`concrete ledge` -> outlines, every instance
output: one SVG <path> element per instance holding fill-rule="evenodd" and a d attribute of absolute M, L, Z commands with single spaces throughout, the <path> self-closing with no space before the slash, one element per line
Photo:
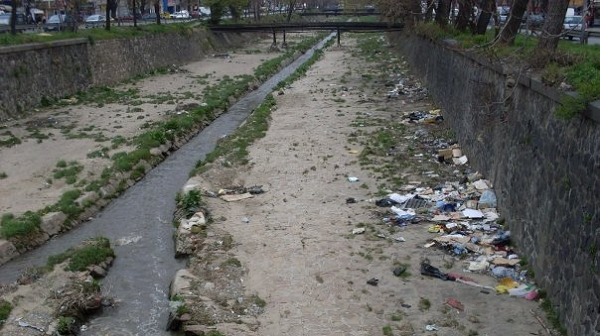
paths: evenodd
<path fill-rule="evenodd" d="M 600 122 L 600 100 L 596 100 L 588 105 L 588 107 L 583 113 L 584 116 L 597 122 Z"/>
<path fill-rule="evenodd" d="M 545 84 L 539 80 L 526 75 L 520 74 L 517 72 L 510 71 L 502 65 L 494 63 L 483 57 L 473 52 L 468 52 L 452 49 L 458 43 L 454 40 L 448 39 L 441 42 L 433 42 L 441 46 L 450 52 L 456 52 L 480 65 L 493 71 L 503 76 L 514 74 L 520 84 L 545 97 L 558 103 L 561 103 L 562 97 L 566 94 L 573 95 L 573 93 L 565 93 Z M 581 112 L 582 115 L 597 122 L 600 122 L 600 100 L 598 100 L 589 104 L 587 109 Z"/>
<path fill-rule="evenodd" d="M 75 45 L 87 44 L 88 40 L 84 38 L 73 38 L 75 39 L 61 40 L 47 42 L 33 43 L 17 45 L 4 47 L 0 48 L 0 55 L 21 52 L 51 48 L 68 46 Z"/>

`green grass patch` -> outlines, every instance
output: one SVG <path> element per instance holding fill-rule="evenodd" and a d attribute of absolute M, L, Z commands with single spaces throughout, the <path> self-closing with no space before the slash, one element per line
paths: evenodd
<path fill-rule="evenodd" d="M 115 25 L 111 25 L 111 30 L 107 31 L 102 27 L 90 29 L 82 29 L 75 32 L 57 32 L 43 35 L 39 34 L 16 34 L 18 35 L 4 34 L 0 34 L 0 46 L 4 46 L 31 43 L 45 43 L 54 41 L 78 38 L 87 38 L 90 43 L 94 43 L 97 40 L 101 40 L 149 36 L 157 34 L 174 33 L 185 35 L 191 34 L 193 29 L 199 29 L 200 25 L 196 22 L 190 23 L 178 23 L 157 25 L 155 24 L 141 25 L 137 27 L 119 27 Z"/>
<path fill-rule="evenodd" d="M 8 176 L 6 172 L 0 172 L 0 180 L 3 179 L 7 178 Z"/>
<path fill-rule="evenodd" d="M 38 231 L 41 223 L 41 218 L 39 214 L 29 211 L 18 217 L 16 217 L 12 214 L 4 214 L 0 221 L 0 235 L 4 238 L 10 238 L 17 237 L 28 236 Z"/>
<path fill-rule="evenodd" d="M 4 324 L 10 315 L 11 312 L 13 308 L 10 302 L 4 300 L 0 300 L 0 328 Z"/>
<path fill-rule="evenodd" d="M 84 271 L 88 266 L 98 264 L 110 257 L 114 257 L 115 256 L 114 252 L 110 246 L 110 241 L 106 238 L 101 237 L 86 241 L 79 246 L 70 249 L 60 254 L 48 257 L 47 266 L 48 269 L 52 269 L 56 265 L 68 260 L 70 260 L 65 270 L 72 271 Z"/>
<path fill-rule="evenodd" d="M 16 145 L 21 144 L 21 140 L 17 137 L 11 132 L 10 131 L 6 131 L 2 133 L 0 133 L 0 147 L 10 147 Z"/>
<path fill-rule="evenodd" d="M 233 257 L 228 259 L 221 264 L 221 267 L 228 267 L 226 266 L 232 267 L 236 267 L 238 268 L 242 266 L 241 262 L 236 258 Z"/>
<path fill-rule="evenodd" d="M 546 312 L 548 320 L 554 329 L 558 331 L 561 335 L 566 336 L 567 332 L 566 328 L 561 324 L 559 314 L 555 310 L 550 300 L 545 298 L 540 305 L 542 309 Z"/>
<path fill-rule="evenodd" d="M 179 194 L 176 201 L 179 203 L 179 207 L 185 210 L 187 217 L 191 217 L 200 207 L 202 204 L 202 200 L 200 191 L 196 190 L 191 190 L 181 197 Z"/>
<path fill-rule="evenodd" d="M 277 103 L 272 95 L 268 95 L 260 106 L 250 115 L 245 123 L 232 134 L 225 138 L 220 140 L 216 148 L 206 156 L 204 161 L 200 161 L 197 165 L 197 169 L 209 163 L 215 162 L 217 158 L 222 158 L 226 161 L 232 164 L 247 164 L 248 147 L 256 140 L 265 136 L 267 131 L 272 107 Z"/>
<path fill-rule="evenodd" d="M 392 329 L 392 327 L 388 325 L 382 327 L 382 332 L 384 336 L 392 336 L 394 335 Z"/>

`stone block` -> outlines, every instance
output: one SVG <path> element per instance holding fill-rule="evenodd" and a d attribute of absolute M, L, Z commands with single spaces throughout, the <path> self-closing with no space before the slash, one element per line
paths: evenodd
<path fill-rule="evenodd" d="M 15 247 L 12 243 L 6 240 L 0 240 L 0 264 L 3 264 L 18 255 L 17 249 Z"/>
<path fill-rule="evenodd" d="M 42 221 L 40 227 L 46 233 L 51 236 L 55 235 L 61 231 L 63 224 L 67 218 L 67 215 L 61 212 L 50 212 L 42 217 Z"/>

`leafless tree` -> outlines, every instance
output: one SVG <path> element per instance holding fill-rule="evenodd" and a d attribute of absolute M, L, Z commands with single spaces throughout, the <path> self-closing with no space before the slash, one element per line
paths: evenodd
<path fill-rule="evenodd" d="M 450 12 L 450 9 L 452 0 L 438 0 L 438 2 L 436 10 L 436 15 L 435 19 L 436 23 L 443 27 L 447 25 Z"/>
<path fill-rule="evenodd" d="M 510 45 L 514 44 L 514 41 L 522 22 L 529 0 L 514 0 L 511 7 L 508 19 L 500 34 L 499 41 L 502 44 Z"/>
<path fill-rule="evenodd" d="M 555 0 L 550 4 L 549 4 L 538 45 L 537 57 L 542 66 L 549 61 L 554 54 L 558 45 L 558 42 L 563 30 L 563 25 L 565 14 L 569 5 L 570 0 Z"/>
<path fill-rule="evenodd" d="M 11 33 L 12 35 L 16 35 L 17 31 L 16 31 L 17 11 L 17 7 L 19 4 L 20 3 L 16 0 L 12 0 L 11 5 L 12 5 L 11 14 L 10 25 L 11 29 Z"/>
<path fill-rule="evenodd" d="M 479 17 L 477 21 L 475 32 L 476 34 L 480 34 L 482 35 L 486 33 L 488 25 L 492 16 L 496 14 L 496 0 L 483 0 L 481 4 L 481 9 Z"/>
<path fill-rule="evenodd" d="M 458 0 L 459 8 L 458 17 L 456 23 L 456 28 L 461 31 L 465 31 L 470 27 L 474 31 L 473 24 L 474 20 L 473 19 L 473 11 L 475 4 L 475 0 Z"/>

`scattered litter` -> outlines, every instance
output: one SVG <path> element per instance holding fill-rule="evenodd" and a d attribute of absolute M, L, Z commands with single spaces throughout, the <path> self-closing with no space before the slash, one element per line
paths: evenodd
<path fill-rule="evenodd" d="M 249 218 L 245 217 L 244 217 L 240 220 L 244 223 L 248 223 L 250 222 Z"/>
<path fill-rule="evenodd" d="M 459 301 L 453 298 L 449 298 L 446 300 L 446 304 L 460 311 L 464 311 L 464 305 Z"/>
<path fill-rule="evenodd" d="M 365 233 L 365 228 L 357 228 L 352 230 L 352 234 L 357 235 L 357 234 L 361 234 Z"/>
<path fill-rule="evenodd" d="M 438 329 L 436 325 L 434 324 L 432 325 L 426 325 L 425 329 L 428 331 L 437 331 Z"/>
<path fill-rule="evenodd" d="M 220 198 L 227 202 L 233 202 L 242 200 L 254 197 L 251 193 L 245 193 L 243 194 L 229 194 L 220 196 Z"/>
<path fill-rule="evenodd" d="M 29 324 L 29 323 L 22 320 L 22 318 L 18 318 L 20 319 L 17 319 L 18 323 L 18 326 L 26 328 L 30 328 L 44 333 L 45 329 L 41 327 Z"/>
<path fill-rule="evenodd" d="M 359 178 L 357 177 L 348 177 L 348 181 L 351 182 L 358 182 L 359 180 Z"/>
<path fill-rule="evenodd" d="M 495 208 L 497 205 L 497 199 L 495 194 L 494 191 L 488 189 L 483 192 L 479 200 L 479 203 L 482 204 L 487 205 L 487 207 L 490 207 Z"/>
<path fill-rule="evenodd" d="M 406 269 L 405 267 L 399 267 L 393 270 L 393 274 L 396 276 L 400 276 L 405 273 Z"/>
<path fill-rule="evenodd" d="M 354 198 L 351 197 L 346 199 L 346 204 L 350 204 L 357 203 L 357 200 Z"/>
<path fill-rule="evenodd" d="M 405 308 L 411 308 L 412 306 L 408 304 L 402 303 L 401 306 Z"/>
<path fill-rule="evenodd" d="M 420 271 L 422 275 L 425 275 L 438 278 L 444 280 L 448 280 L 448 276 L 437 268 L 432 266 L 426 262 L 422 262 L 421 265 L 421 269 Z"/>
<path fill-rule="evenodd" d="M 457 158 L 453 158 L 453 163 L 456 165 L 463 165 L 467 163 L 468 162 L 468 158 L 465 156 L 464 156 Z"/>
<path fill-rule="evenodd" d="M 368 280 L 367 283 L 368 284 L 372 286 L 377 286 L 379 281 L 380 280 L 376 278 L 372 278 Z"/>
<path fill-rule="evenodd" d="M 473 181 L 473 185 L 476 189 L 481 190 L 486 190 L 490 188 L 488 182 L 485 180 L 481 179 L 474 182 Z"/>
<path fill-rule="evenodd" d="M 402 237 L 393 237 L 394 240 L 398 242 L 406 242 L 406 239 Z"/>
<path fill-rule="evenodd" d="M 247 188 L 247 192 L 253 195 L 256 195 L 264 193 L 262 186 L 256 185 Z"/>
<path fill-rule="evenodd" d="M 483 213 L 479 210 L 471 209 L 466 209 L 462 211 L 463 216 L 467 217 L 472 219 L 483 218 L 485 217 Z"/>

